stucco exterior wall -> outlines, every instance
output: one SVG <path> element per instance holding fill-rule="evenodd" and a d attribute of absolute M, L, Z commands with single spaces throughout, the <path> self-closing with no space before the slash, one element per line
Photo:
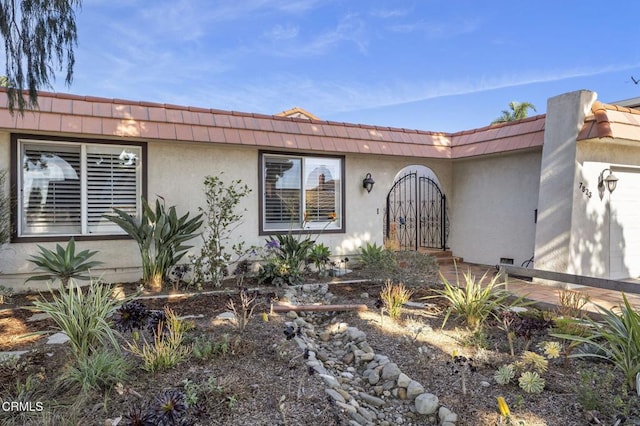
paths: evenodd
<path fill-rule="evenodd" d="M 559 272 L 568 272 L 571 261 L 570 243 L 574 204 L 577 199 L 575 188 L 581 176 L 576 159 L 576 144 L 577 136 L 596 97 L 595 92 L 585 91 L 576 91 L 548 99 L 545 129 L 545 139 L 542 155 L 538 204 L 538 223 L 535 242 L 535 268 Z"/>
<path fill-rule="evenodd" d="M 634 224 L 620 224 L 610 212 L 616 208 L 615 194 L 609 194 L 606 190 L 598 188 L 598 178 L 604 169 L 611 168 L 615 172 L 626 169 L 640 173 L 640 147 L 637 143 L 620 140 L 592 140 L 578 142 L 576 155 L 577 169 L 576 173 L 577 181 L 574 189 L 573 202 L 574 207 L 572 216 L 569 272 L 574 274 L 606 278 L 610 278 L 610 265 L 611 233 L 622 230 L 626 226 Z M 582 192 L 581 184 L 587 189 Z M 630 270 L 633 265 L 627 265 Z M 619 184 L 626 184 L 621 180 Z"/>
<path fill-rule="evenodd" d="M 233 241 L 245 241 L 247 245 L 263 246 L 266 237 L 259 235 L 258 148 L 177 142 L 147 141 L 147 180 L 149 201 L 154 203 L 157 196 L 163 197 L 168 205 L 176 205 L 179 215 L 189 211 L 193 215 L 198 214 L 198 207 L 205 205 L 203 182 L 206 175 L 221 175 L 224 181 L 240 179 L 252 189 L 250 195 L 243 199 L 238 208 L 245 211 L 242 225 L 235 230 L 231 237 Z M 317 240 L 331 248 L 333 256 L 346 256 L 356 254 L 360 246 L 367 242 L 382 244 L 384 211 L 386 195 L 393 183 L 394 176 L 406 165 L 420 164 L 431 168 L 439 178 L 445 192 L 451 189 L 451 165 L 449 160 L 420 160 L 410 157 L 387 157 L 379 155 L 346 155 L 345 160 L 345 233 L 322 234 Z M 141 277 L 139 252 L 133 240 L 94 240 L 77 242 L 78 249 L 99 250 L 94 259 L 105 263 L 92 272 L 108 281 L 134 281 Z M 33 288 L 46 288 L 46 284 L 32 282 L 25 285 L 24 281 L 35 268 L 26 260 L 38 252 L 36 243 L 11 243 L 0 254 L 0 284 L 13 288 L 17 291 Z M 4 132 L 0 137 L 0 168 L 9 169 L 10 134 Z M 362 186 L 362 180 L 370 172 L 376 182 L 371 193 L 367 193 Z M 190 242 L 194 245 L 189 254 L 199 254 L 201 239 L 197 238 Z M 55 247 L 54 243 L 37 243 L 51 249 Z M 65 238 L 59 242 L 64 245 Z"/>
<path fill-rule="evenodd" d="M 450 213 L 451 225 L 449 244 L 454 254 L 463 258 L 465 262 L 493 265 L 498 264 L 501 257 L 514 259 L 514 264 L 519 265 L 533 256 L 535 232 L 535 211 L 537 205 L 541 152 L 535 152 L 476 158 L 453 162 L 453 197 L 449 197 L 451 209 Z"/>

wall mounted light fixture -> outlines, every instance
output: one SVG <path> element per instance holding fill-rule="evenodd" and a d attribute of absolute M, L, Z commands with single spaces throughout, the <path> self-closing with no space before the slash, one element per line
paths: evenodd
<path fill-rule="evenodd" d="M 363 181 L 363 188 L 365 188 L 366 189 L 368 193 L 370 193 L 375 183 L 371 175 L 371 173 L 367 173 L 366 176 Z"/>
<path fill-rule="evenodd" d="M 612 172 L 610 168 L 605 168 L 600 174 L 598 180 L 598 188 L 602 190 L 605 186 L 609 192 L 610 194 L 615 190 L 617 185 L 618 179 Z M 605 178 L 604 174 L 608 171 L 608 174 Z"/>

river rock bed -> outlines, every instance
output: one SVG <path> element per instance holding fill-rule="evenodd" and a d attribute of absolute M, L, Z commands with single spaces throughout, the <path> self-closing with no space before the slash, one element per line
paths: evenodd
<path fill-rule="evenodd" d="M 404 374 L 399 366 L 382 353 L 376 353 L 367 342 L 365 332 L 338 321 L 331 312 L 302 312 L 288 311 L 285 333 L 287 337 L 294 340 L 303 353 L 309 373 L 317 375 L 324 383 L 326 393 L 330 402 L 340 408 L 349 419 L 349 424 L 353 426 L 364 425 L 430 425 L 455 426 L 458 415 L 439 403 L 437 396 L 426 391 L 423 385 Z M 328 304 L 333 298 L 328 284 L 306 284 L 288 288 L 280 300 L 281 304 L 297 305 Z"/>

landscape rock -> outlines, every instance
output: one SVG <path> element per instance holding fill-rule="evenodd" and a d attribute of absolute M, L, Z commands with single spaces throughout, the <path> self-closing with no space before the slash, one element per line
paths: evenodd
<path fill-rule="evenodd" d="M 425 392 L 425 390 L 423 386 L 418 382 L 414 380 L 411 380 L 411 381 L 407 387 L 407 398 L 411 400 L 415 399 L 417 396 Z"/>
<path fill-rule="evenodd" d="M 32 322 L 45 320 L 51 318 L 51 316 L 47 313 L 36 313 L 27 319 L 27 322 Z"/>
<path fill-rule="evenodd" d="M 382 370 L 381 378 L 384 380 L 396 380 L 399 376 L 402 373 L 396 363 L 390 363 L 386 364 L 385 364 Z"/>
<path fill-rule="evenodd" d="M 442 424 L 449 423 L 455 424 L 457 421 L 457 414 L 454 413 L 450 411 L 447 407 L 441 406 L 438 411 L 439 419 Z"/>
<path fill-rule="evenodd" d="M 235 321 L 236 319 L 235 313 L 228 311 L 225 312 L 221 313 L 216 316 L 216 319 L 223 320 L 228 320 Z"/>
<path fill-rule="evenodd" d="M 325 391 L 334 401 L 342 403 L 345 403 L 345 400 L 342 395 L 335 390 L 333 389 L 325 389 Z"/>
<path fill-rule="evenodd" d="M 411 380 L 408 376 L 403 373 L 400 373 L 397 379 L 397 385 L 398 387 L 407 388 Z"/>
<path fill-rule="evenodd" d="M 421 414 L 428 415 L 435 413 L 438 409 L 439 402 L 437 397 L 433 394 L 429 393 L 424 393 L 419 395 L 415 398 L 415 402 L 416 411 Z"/>
<path fill-rule="evenodd" d="M 69 341 L 70 340 L 68 336 L 64 333 L 60 332 L 54 334 L 49 337 L 46 343 L 49 344 L 63 344 Z"/>
<path fill-rule="evenodd" d="M 378 407 L 382 406 L 386 403 L 383 399 L 370 395 L 364 392 L 360 392 L 359 395 L 360 399 L 361 399 L 366 403 L 373 406 Z"/>
<path fill-rule="evenodd" d="M 423 424 L 446 426 L 455 426 L 458 416 L 445 407 L 440 407 L 437 396 L 426 392 L 422 384 L 412 379 L 402 372 L 400 366 L 393 362 L 385 355 L 376 352 L 367 342 L 365 333 L 356 327 L 329 319 L 326 313 L 311 312 L 304 315 L 290 316 L 291 322 L 285 323 L 290 326 L 295 325 L 301 332 L 293 339 L 299 348 L 307 354 L 306 365 L 321 377 L 326 387 L 325 392 L 342 413 L 347 417 L 348 425 L 359 426 L 379 425 L 383 426 L 400 425 L 415 426 Z M 322 300 L 326 295 L 330 295 L 327 285 L 307 285 L 289 288 L 289 298 L 295 303 L 312 304 Z M 422 354 L 428 353 L 426 346 Z"/>

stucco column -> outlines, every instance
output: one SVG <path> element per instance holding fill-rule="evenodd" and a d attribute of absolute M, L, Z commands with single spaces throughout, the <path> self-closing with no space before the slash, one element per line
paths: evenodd
<path fill-rule="evenodd" d="M 570 261 L 570 239 L 577 164 L 576 157 L 576 144 L 577 136 L 592 105 L 596 98 L 596 93 L 583 90 L 557 96 L 549 99 L 547 105 L 538 202 L 538 211 L 535 241 L 535 268 L 559 272 L 567 272 Z"/>

